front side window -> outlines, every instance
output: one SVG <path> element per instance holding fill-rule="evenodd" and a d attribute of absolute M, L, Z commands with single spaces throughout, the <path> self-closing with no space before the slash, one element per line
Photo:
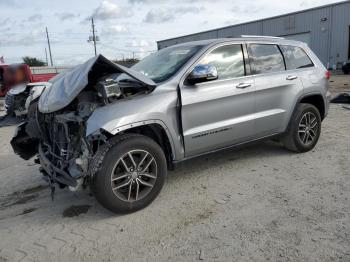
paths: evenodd
<path fill-rule="evenodd" d="M 283 53 L 285 59 L 287 70 L 298 69 L 300 68 L 313 67 L 314 65 L 310 58 L 307 55 L 300 47 L 282 45 L 280 47 Z"/>
<path fill-rule="evenodd" d="M 243 59 L 242 46 L 239 44 L 234 44 L 232 45 L 227 45 L 219 47 L 215 49 L 205 56 L 199 63 L 199 65 L 211 65 L 216 67 L 218 74 L 218 79 L 223 80 L 221 79 L 226 79 L 231 78 L 240 77 L 245 75 L 244 58 Z"/>
<path fill-rule="evenodd" d="M 284 71 L 285 67 L 283 57 L 277 45 L 265 44 L 250 44 L 248 47 L 249 58 L 251 67 L 252 74 L 257 74 Z"/>

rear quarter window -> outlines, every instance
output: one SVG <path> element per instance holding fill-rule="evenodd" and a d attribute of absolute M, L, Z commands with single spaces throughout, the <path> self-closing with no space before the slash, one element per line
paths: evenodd
<path fill-rule="evenodd" d="M 302 48 L 293 46 L 281 45 L 280 47 L 282 51 L 284 56 L 287 69 L 288 70 L 303 68 L 313 67 L 314 65 L 310 58 L 308 56 Z"/>

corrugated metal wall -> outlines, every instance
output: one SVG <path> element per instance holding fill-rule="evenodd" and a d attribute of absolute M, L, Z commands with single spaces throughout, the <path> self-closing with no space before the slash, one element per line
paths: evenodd
<path fill-rule="evenodd" d="M 302 34 L 309 34 L 308 38 L 310 42 L 309 44 L 312 49 L 326 66 L 328 64 L 332 65 L 338 62 L 343 62 L 349 60 L 349 38 L 350 16 L 350 1 L 344 2 L 312 9 L 289 14 L 281 16 L 257 21 L 213 30 L 161 41 L 157 42 L 159 49 L 176 44 L 191 41 L 224 37 L 238 37 L 243 34 L 250 35 L 289 36 L 287 38 L 293 38 L 293 35 Z"/>
<path fill-rule="evenodd" d="M 330 60 L 332 63 L 341 62 L 346 60 L 350 60 L 349 40 L 350 34 L 350 2 L 346 3 L 333 6 L 330 8 L 332 19 L 330 41 Z"/>

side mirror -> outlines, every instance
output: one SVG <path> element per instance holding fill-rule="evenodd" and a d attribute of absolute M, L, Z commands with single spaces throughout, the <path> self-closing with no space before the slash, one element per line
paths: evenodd
<path fill-rule="evenodd" d="M 202 82 L 204 82 L 217 79 L 218 77 L 218 75 L 216 67 L 212 65 L 197 65 L 189 75 L 188 74 L 187 80 L 190 84 L 194 84 Z"/>

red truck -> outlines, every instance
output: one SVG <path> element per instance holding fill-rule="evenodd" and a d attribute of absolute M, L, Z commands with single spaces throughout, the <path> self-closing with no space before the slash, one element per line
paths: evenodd
<path fill-rule="evenodd" d="M 46 82 L 54 76 L 63 71 L 66 68 L 54 67 L 30 67 L 25 64 L 12 64 L 8 65 L 4 64 L 5 65 L 0 65 L 0 97 L 6 96 L 6 94 L 12 87 L 22 83 Z"/>

